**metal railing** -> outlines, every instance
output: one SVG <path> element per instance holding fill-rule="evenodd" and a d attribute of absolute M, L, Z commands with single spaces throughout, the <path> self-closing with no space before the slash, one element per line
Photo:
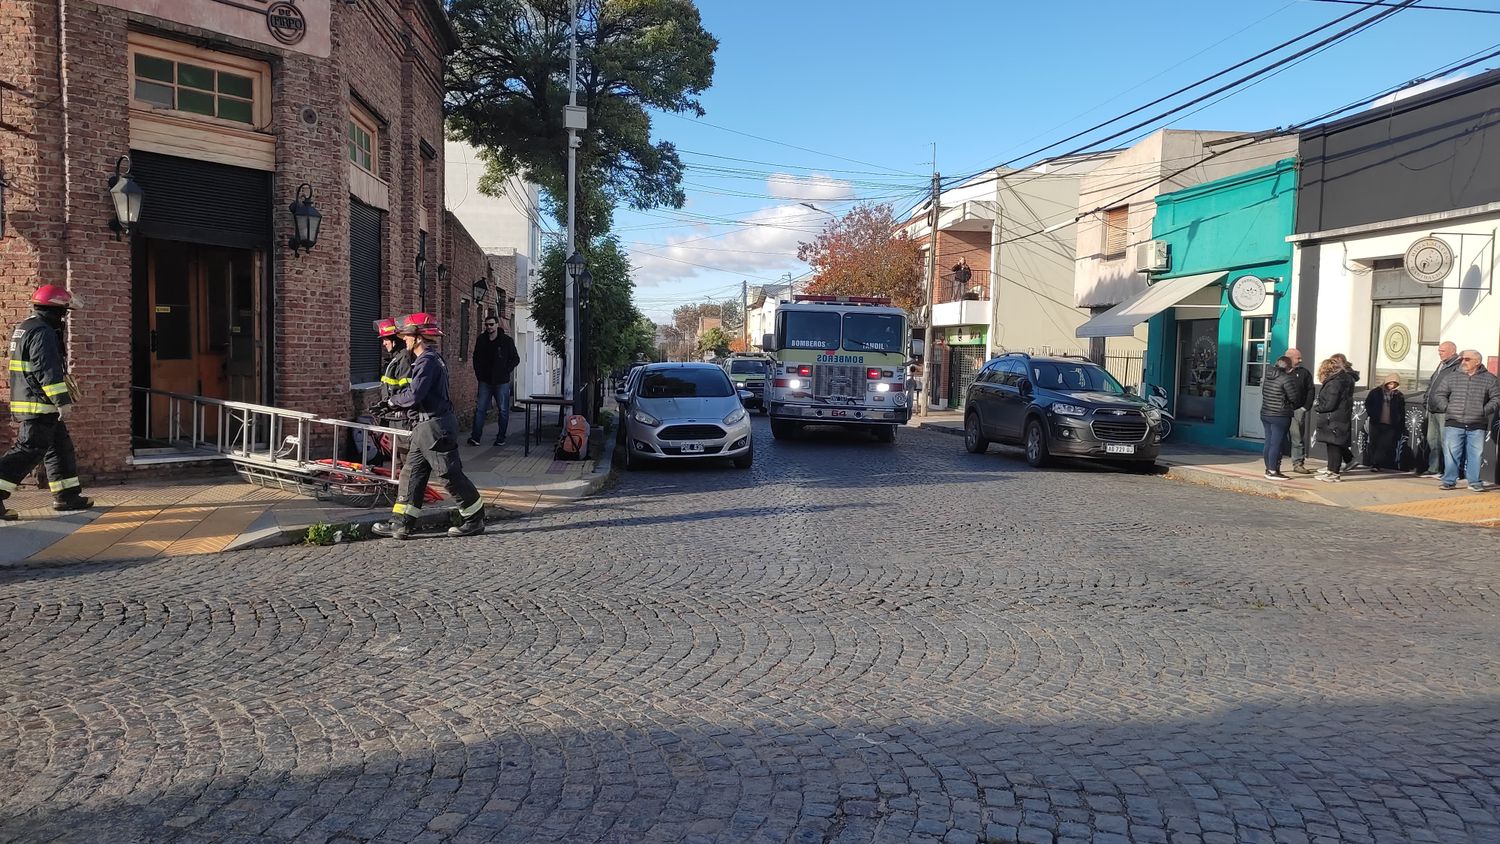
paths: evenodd
<path fill-rule="evenodd" d="M 403 451 L 412 432 L 398 428 L 331 418 L 280 408 L 132 386 L 132 393 L 144 398 L 144 439 L 165 442 L 168 446 L 191 453 L 220 456 L 232 461 L 242 476 L 249 482 L 312 494 L 331 492 L 348 497 L 385 496 L 398 481 Z M 390 472 L 378 471 L 370 461 L 382 454 L 381 441 L 388 446 Z M 346 439 L 358 442 L 354 449 L 344 448 Z M 165 431 L 152 430 L 165 423 Z M 164 411 L 159 422 L 155 411 Z"/>

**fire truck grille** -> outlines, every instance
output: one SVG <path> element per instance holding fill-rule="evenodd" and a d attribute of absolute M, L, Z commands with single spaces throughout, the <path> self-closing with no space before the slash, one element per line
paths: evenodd
<path fill-rule="evenodd" d="M 864 367 L 847 365 L 817 365 L 814 370 L 814 396 L 818 398 L 833 398 L 862 399 L 866 392 L 866 372 Z"/>

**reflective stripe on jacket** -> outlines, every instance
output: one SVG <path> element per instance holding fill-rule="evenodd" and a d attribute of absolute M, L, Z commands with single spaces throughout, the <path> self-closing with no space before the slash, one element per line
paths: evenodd
<path fill-rule="evenodd" d="M 61 335 L 57 327 L 38 313 L 21 322 L 13 332 L 9 348 L 9 364 L 11 396 L 10 411 L 19 416 L 35 416 L 59 413 L 58 407 L 72 404 L 74 399 L 68 388 L 66 363 Z"/>

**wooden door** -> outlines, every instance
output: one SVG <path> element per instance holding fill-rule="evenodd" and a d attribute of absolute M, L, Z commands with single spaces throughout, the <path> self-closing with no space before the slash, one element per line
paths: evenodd
<path fill-rule="evenodd" d="M 153 241 L 150 250 L 149 319 L 150 327 L 150 373 L 152 389 L 188 395 L 198 395 L 199 377 L 195 353 L 197 328 L 195 293 L 198 286 L 196 265 L 192 245 L 163 241 Z M 153 440 L 166 440 L 170 435 L 169 402 L 157 397 L 151 404 L 151 432 Z M 190 417 L 184 413 L 178 421 L 182 424 L 190 424 Z"/>

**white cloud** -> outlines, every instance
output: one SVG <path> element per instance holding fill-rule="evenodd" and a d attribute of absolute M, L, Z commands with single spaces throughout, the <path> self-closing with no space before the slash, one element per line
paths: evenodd
<path fill-rule="evenodd" d="M 830 201 L 854 199 L 854 191 L 850 182 L 819 174 L 815 174 L 805 177 L 778 173 L 771 176 L 767 181 L 768 191 L 771 196 L 796 201 Z"/>
<path fill-rule="evenodd" d="M 813 210 L 798 204 L 805 201 L 838 202 L 855 198 L 853 188 L 848 182 L 816 174 L 806 177 L 775 173 L 766 181 L 767 195 L 788 201 L 734 217 L 738 224 L 717 225 L 699 224 L 686 233 L 670 236 L 658 244 L 627 243 L 638 286 L 647 287 L 722 273 L 750 277 L 753 282 L 778 276 L 786 270 L 803 268 L 796 256 L 799 243 L 812 240 L 838 209 Z"/>
<path fill-rule="evenodd" d="M 1395 92 L 1377 100 L 1368 107 L 1372 109 L 1392 104 L 1400 100 L 1421 94 L 1459 81 L 1473 75 L 1468 71 L 1428 81 Z"/>
<path fill-rule="evenodd" d="M 797 205 L 777 205 L 740 216 L 740 225 L 696 225 L 688 232 L 670 237 L 660 244 L 628 243 L 637 286 L 647 286 L 708 275 L 718 272 L 751 276 L 772 276 L 798 263 L 796 253 L 800 242 L 811 241 L 829 218 Z"/>

